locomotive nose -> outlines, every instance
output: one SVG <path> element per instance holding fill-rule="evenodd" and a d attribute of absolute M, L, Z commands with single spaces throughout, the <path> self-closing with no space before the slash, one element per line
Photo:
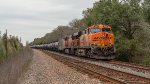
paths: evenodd
<path fill-rule="evenodd" d="M 108 37 L 108 33 L 107 32 L 103 32 L 102 35 L 103 39 L 105 36 L 107 38 Z"/>
<path fill-rule="evenodd" d="M 108 36 L 108 34 L 106 34 L 106 39 Z"/>
<path fill-rule="evenodd" d="M 101 47 L 105 47 L 104 48 L 112 46 L 112 45 L 111 41 L 112 43 L 111 36 L 108 34 L 110 33 L 104 32 L 103 31 L 102 36 L 101 45 L 102 43 Z"/>
<path fill-rule="evenodd" d="M 105 36 L 103 32 L 102 35 L 103 38 Z"/>

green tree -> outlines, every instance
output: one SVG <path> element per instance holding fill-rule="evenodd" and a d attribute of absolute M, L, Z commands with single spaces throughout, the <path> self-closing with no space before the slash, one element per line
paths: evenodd
<path fill-rule="evenodd" d="M 84 18 L 83 19 L 86 26 L 89 26 L 97 24 L 104 24 L 112 26 L 112 29 L 115 35 L 115 42 L 117 50 L 117 54 L 120 60 L 120 56 L 121 57 L 126 57 L 121 59 L 127 59 L 123 61 L 132 61 L 132 58 L 136 56 L 138 51 L 138 47 L 139 41 L 136 41 L 139 39 L 135 39 L 135 33 L 142 30 L 142 25 L 143 27 L 142 20 L 142 9 L 140 5 L 141 0 L 121 0 L 123 1 L 117 0 L 101 0 L 95 3 L 94 4 L 93 8 L 88 8 L 88 9 L 83 11 Z M 127 53 L 128 51 L 128 55 Z"/>
<path fill-rule="evenodd" d="M 133 39 L 134 38 L 133 35 L 134 34 L 136 30 L 140 29 L 140 24 L 141 16 L 140 11 L 141 13 L 141 8 L 139 4 L 140 2 L 140 0 L 127 0 L 123 2 L 119 2 L 119 0 L 100 0 L 100 1 L 95 3 L 93 8 L 88 9 L 83 12 L 84 18 L 84 20 L 88 27 L 89 26 L 90 26 L 94 24 L 100 24 L 98 23 L 109 25 L 113 27 L 113 30 L 114 32 L 121 31 L 123 32 L 125 37 L 129 39 Z"/>
<path fill-rule="evenodd" d="M 142 4 L 143 10 L 143 15 L 146 21 L 150 23 L 150 0 L 144 0 L 144 3 Z"/>
<path fill-rule="evenodd" d="M 69 21 L 69 26 L 72 28 L 77 31 L 81 31 L 81 30 L 85 29 L 85 26 L 86 28 L 84 21 L 83 23 L 83 19 L 76 19 L 72 20 L 70 23 Z"/>

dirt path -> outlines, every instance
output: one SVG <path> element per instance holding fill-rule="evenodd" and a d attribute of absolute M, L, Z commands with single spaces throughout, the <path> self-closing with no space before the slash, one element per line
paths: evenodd
<path fill-rule="evenodd" d="M 102 84 L 101 81 L 100 81 L 96 79 L 91 79 L 86 75 L 80 73 L 63 64 L 52 58 L 46 54 L 42 52 L 37 50 L 33 50 L 34 52 L 33 61 L 32 61 L 30 66 L 29 67 L 29 68 L 25 74 L 19 79 L 18 84 Z"/>

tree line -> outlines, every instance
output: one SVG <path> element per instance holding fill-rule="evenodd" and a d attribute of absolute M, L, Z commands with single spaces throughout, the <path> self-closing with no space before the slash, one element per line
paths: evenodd
<path fill-rule="evenodd" d="M 37 38 L 30 44 L 32 45 L 37 44 L 41 44 L 48 43 L 56 41 L 60 38 L 64 37 L 66 35 L 71 34 L 74 32 L 76 32 L 84 29 L 90 26 L 98 24 L 110 25 L 112 28 L 113 32 L 115 35 L 115 46 L 117 50 L 117 60 L 132 62 L 148 64 L 150 65 L 150 18 L 150 0 L 99 0 L 94 3 L 92 8 L 88 8 L 85 10 L 83 10 L 83 16 L 85 16 L 81 19 L 75 19 L 70 22 L 69 23 L 67 26 L 59 26 L 54 30 L 43 37 L 41 38 Z"/>

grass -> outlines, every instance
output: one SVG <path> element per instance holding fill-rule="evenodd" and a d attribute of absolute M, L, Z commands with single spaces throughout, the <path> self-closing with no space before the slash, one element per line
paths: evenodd
<path fill-rule="evenodd" d="M 26 69 L 26 68 L 29 64 L 32 59 L 33 54 L 31 49 L 26 47 L 27 48 L 25 48 L 20 52 L 15 55 L 16 56 L 11 56 L 3 61 L 2 63 L 1 61 L 0 68 L 0 84 L 16 84 L 17 82 L 17 80 Z"/>

